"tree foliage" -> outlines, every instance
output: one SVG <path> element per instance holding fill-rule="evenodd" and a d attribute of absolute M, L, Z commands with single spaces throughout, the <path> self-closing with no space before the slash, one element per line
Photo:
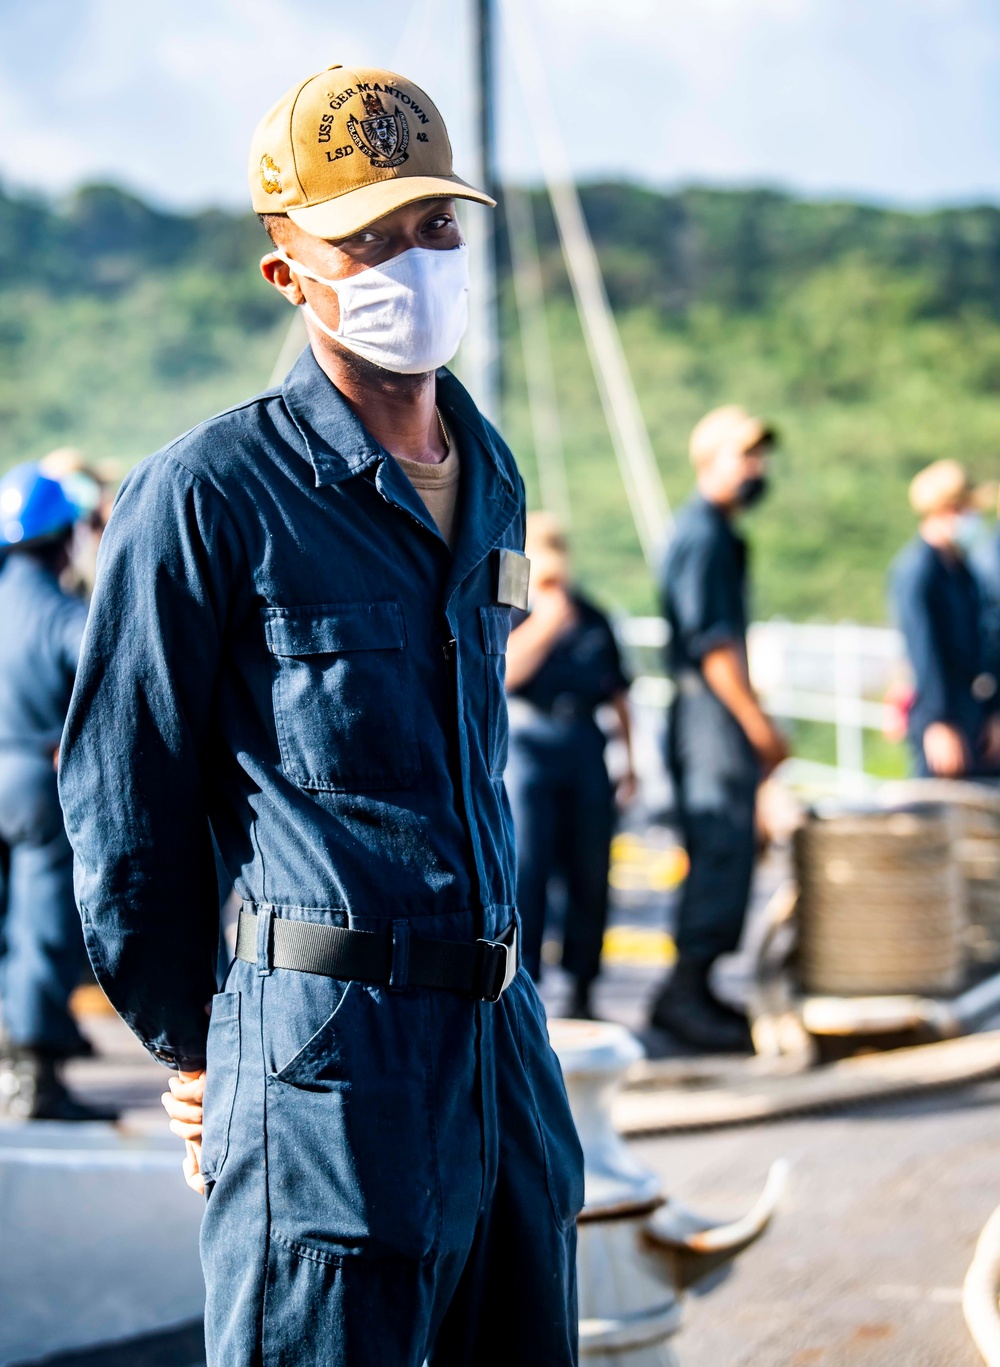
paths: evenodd
<path fill-rule="evenodd" d="M 945 454 L 964 459 L 978 478 L 1000 475 L 1000 211 L 988 205 L 915 214 L 855 204 L 806 202 L 769 190 L 728 191 L 693 188 L 672 195 L 626 184 L 595 184 L 582 190 L 585 208 L 669 493 L 678 502 L 691 486 L 685 451 L 689 428 L 710 405 L 737 400 L 777 421 L 785 440 L 775 468 L 775 495 L 751 520 L 759 613 L 881 620 L 885 566 L 913 528 L 905 503 L 905 483 L 922 464 Z M 60 204 L 0 192 L 0 468 L 68 442 L 125 467 L 189 426 L 265 387 L 289 321 L 287 306 L 261 282 L 256 263 L 268 243 L 253 216 L 212 210 L 186 216 L 157 210 L 112 186 L 90 186 Z M 649 608 L 653 601 L 603 421 L 548 206 L 533 196 L 570 471 L 577 556 L 582 574 L 623 607 Z M 533 491 L 537 488 L 511 289 L 504 283 L 506 429 Z"/>

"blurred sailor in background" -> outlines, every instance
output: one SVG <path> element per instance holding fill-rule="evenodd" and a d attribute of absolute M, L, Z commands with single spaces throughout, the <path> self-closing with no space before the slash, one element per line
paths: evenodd
<path fill-rule="evenodd" d="M 940 460 L 922 470 L 911 482 L 908 501 L 920 520 L 918 534 L 898 556 L 891 570 L 892 601 L 896 620 L 903 633 L 915 688 L 908 718 L 908 732 L 917 775 L 951 778 L 976 777 L 995 773 L 1000 759 L 1000 729 L 995 662 L 991 661 L 980 590 L 968 563 L 968 551 L 982 539 L 982 519 L 973 506 L 972 493 L 964 468 L 954 460 Z"/>
<path fill-rule="evenodd" d="M 72 856 L 57 795 L 58 750 L 76 669 L 87 613 L 85 603 L 62 590 L 58 578 L 68 565 L 71 540 L 80 511 L 58 482 L 43 475 L 36 464 L 21 464 L 0 479 L 0 624 L 0 836 L 8 851 L 9 871 L 0 963 L 0 988 L 4 1033 L 3 1059 L 0 1063 L 0 1106 L 19 1118 L 86 1120 L 108 1116 L 70 1096 L 59 1073 L 65 1059 L 91 1052 L 67 1007 L 87 960 L 73 891 Z"/>
<path fill-rule="evenodd" d="M 509 755 L 505 778 L 515 824 L 518 866 L 517 899 L 522 922 L 524 963 L 538 979 L 550 880 L 558 872 L 565 882 L 566 904 L 562 965 L 574 982 L 568 1014 L 580 1018 L 592 1017 L 591 989 L 598 974 L 607 913 L 609 856 L 614 817 L 614 796 L 604 756 L 605 737 L 595 720 L 595 709 L 606 703 L 614 708 L 627 753 L 627 768 L 619 789 L 623 801 L 635 793 L 627 687 L 612 627 L 603 613 L 571 586 L 566 540 L 557 518 L 540 512 L 527 515 L 526 553 L 531 563 L 530 613 L 516 614 L 508 645 L 506 682 L 510 725 Z"/>
<path fill-rule="evenodd" d="M 49 452 L 39 463 L 40 470 L 46 476 L 59 482 L 69 498 L 81 511 L 74 532 L 71 562 L 61 577 L 62 587 L 80 596 L 89 598 L 94 586 L 97 555 L 101 538 L 113 505 L 116 480 L 106 479 L 105 463 L 99 468 L 89 463 L 82 452 L 74 447 L 62 447 Z"/>
<path fill-rule="evenodd" d="M 989 516 L 991 523 L 983 522 L 982 535 L 977 538 L 969 553 L 968 564 L 976 579 L 981 599 L 981 616 L 987 672 L 1000 682 L 1000 483 L 993 481 L 977 488 L 974 495 L 976 506 Z"/>
<path fill-rule="evenodd" d="M 758 783 L 788 756 L 785 740 L 763 711 L 750 685 L 746 645 L 747 616 L 746 543 L 734 532 L 733 519 L 763 496 L 774 433 L 768 425 L 736 405 L 712 411 L 693 429 L 689 455 L 697 476 L 697 492 L 681 512 L 665 563 L 662 588 L 664 611 L 670 630 L 668 665 L 676 690 L 668 721 L 668 758 L 678 817 L 691 866 L 681 892 L 676 931 L 677 962 L 654 1004 L 650 1022 L 688 1045 L 707 1051 L 742 1051 L 752 1047 L 746 1018 L 714 997 L 708 976 L 716 958 L 737 948 L 748 903 L 755 856 L 755 801 Z"/>

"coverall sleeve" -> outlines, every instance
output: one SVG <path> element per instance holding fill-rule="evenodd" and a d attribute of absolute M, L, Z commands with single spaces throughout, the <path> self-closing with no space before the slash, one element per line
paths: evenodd
<path fill-rule="evenodd" d="M 602 624 L 605 635 L 604 668 L 601 683 L 604 696 L 610 698 L 622 692 L 627 692 L 632 682 L 625 670 L 616 636 L 611 622 L 602 613 Z"/>
<path fill-rule="evenodd" d="M 970 564 L 977 586 L 980 606 L 981 640 L 981 656 L 983 668 L 1000 683 L 1000 536 L 994 535 L 987 543 L 974 551 Z M 988 710 L 991 715 L 1000 714 L 1000 689 L 989 701 Z"/>
<path fill-rule="evenodd" d="M 927 724 L 954 721 L 950 705 L 946 669 L 935 625 L 935 613 L 930 597 L 930 586 L 926 578 L 904 566 L 897 571 L 893 581 L 893 595 L 896 619 L 903 636 L 919 694 L 921 712 L 927 719 Z"/>
<path fill-rule="evenodd" d="M 205 762 L 211 740 L 213 701 L 236 583 L 247 582 L 240 542 L 220 496 L 168 454 L 154 457 L 131 476 L 121 492 L 100 550 L 97 582 L 64 737 L 59 790 L 75 858 L 75 883 L 89 955 L 99 982 L 124 1020 L 160 1062 L 185 1068 L 203 1067 L 218 941 L 218 893 L 206 799 Z"/>
<path fill-rule="evenodd" d="M 58 637 L 56 644 L 61 665 L 66 675 L 72 680 L 77 670 L 88 613 L 86 604 L 82 600 L 67 598 L 56 620 L 55 627 Z"/>
<path fill-rule="evenodd" d="M 700 660 L 713 650 L 726 645 L 739 643 L 743 638 L 743 631 L 738 574 L 730 564 L 725 547 L 717 540 L 702 536 L 686 546 L 682 554 L 668 563 L 668 571 L 664 588 L 671 601 L 676 626 L 682 635 L 686 652 L 692 660 Z"/>

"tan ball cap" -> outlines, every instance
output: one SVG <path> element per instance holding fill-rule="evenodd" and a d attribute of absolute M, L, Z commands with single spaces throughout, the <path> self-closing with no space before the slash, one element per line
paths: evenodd
<path fill-rule="evenodd" d="M 530 556 L 547 550 L 565 553 L 567 549 L 567 537 L 563 522 L 557 515 L 543 510 L 535 510 L 527 513 L 525 523 L 525 553 Z"/>
<path fill-rule="evenodd" d="M 939 460 L 926 467 L 915 476 L 909 487 L 909 501 L 914 512 L 920 517 L 947 510 L 955 510 L 967 507 L 971 500 L 971 487 L 964 467 L 955 460 Z"/>
<path fill-rule="evenodd" d="M 697 467 L 713 457 L 722 447 L 736 445 L 745 453 L 762 441 L 773 441 L 777 438 L 774 428 L 762 419 L 752 415 L 740 405 L 727 405 L 711 411 L 701 419 L 692 431 L 689 443 L 690 462 Z"/>
<path fill-rule="evenodd" d="M 252 203 L 255 212 L 285 214 L 305 231 L 327 240 L 349 236 L 390 212 L 420 199 L 443 196 L 467 199 L 493 207 L 496 201 L 453 174 L 451 144 L 441 115 L 421 88 L 390 71 L 372 68 L 349 69 L 336 64 L 311 77 L 284 95 L 259 124 L 252 139 L 249 172 Z"/>
<path fill-rule="evenodd" d="M 561 520 L 555 515 L 546 511 L 538 510 L 527 513 L 526 520 L 525 553 L 531 562 L 530 583 L 535 589 L 554 582 L 565 585 L 569 582 L 570 574 L 566 532 Z"/>

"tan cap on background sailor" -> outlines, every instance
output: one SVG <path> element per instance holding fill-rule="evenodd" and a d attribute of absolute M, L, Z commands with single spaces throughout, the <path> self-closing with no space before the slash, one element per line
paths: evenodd
<path fill-rule="evenodd" d="M 420 199 L 441 196 L 468 199 L 492 207 L 495 201 L 454 174 L 450 141 L 442 117 L 430 98 L 415 84 L 385 69 L 332 66 L 290 89 L 263 118 L 252 139 L 249 178 L 253 208 L 258 214 L 283 213 L 312 235 L 330 239 L 347 237 L 396 209 Z"/>

